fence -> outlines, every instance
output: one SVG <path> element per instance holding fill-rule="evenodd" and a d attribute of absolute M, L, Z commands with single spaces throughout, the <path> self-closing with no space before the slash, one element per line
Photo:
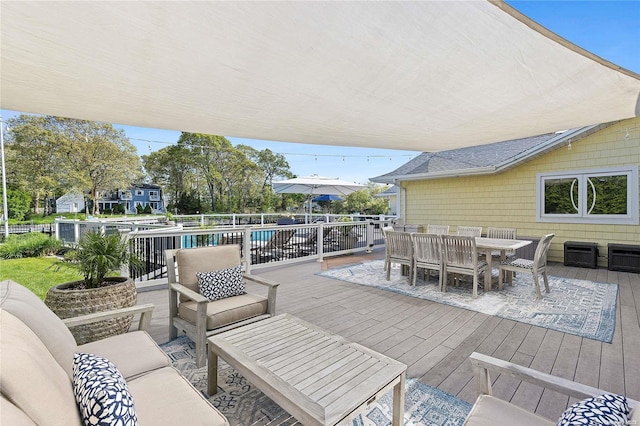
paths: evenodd
<path fill-rule="evenodd" d="M 228 244 L 236 244 L 240 246 L 242 259 L 246 262 L 248 272 L 260 268 L 315 259 L 319 261 L 326 257 L 371 250 L 384 244 L 381 228 L 386 222 L 374 221 L 335 222 L 328 224 L 321 222 L 313 224 L 264 226 L 265 227 L 223 227 L 208 229 L 157 229 L 133 231 L 129 233 L 132 249 L 144 265 L 142 271 L 131 272 L 136 281 L 146 281 L 166 278 L 166 266 L 163 252 L 168 249 L 190 248 Z"/>
<path fill-rule="evenodd" d="M 398 217 L 383 215 L 349 215 L 327 214 L 297 214 L 285 215 L 281 213 L 258 213 L 254 214 L 208 214 L 186 215 L 172 215 L 171 220 L 186 227 L 228 226 L 231 227 L 246 226 L 279 224 L 284 219 L 292 219 L 295 224 L 305 224 L 321 222 L 329 223 L 334 222 L 341 218 L 347 218 L 354 221 L 367 221 L 371 220 L 380 221 L 395 221 Z"/>

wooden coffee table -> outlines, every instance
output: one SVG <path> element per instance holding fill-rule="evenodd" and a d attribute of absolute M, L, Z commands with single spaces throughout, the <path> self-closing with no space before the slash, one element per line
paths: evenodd
<path fill-rule="evenodd" d="M 393 426 L 403 425 L 406 365 L 290 315 L 284 314 L 213 336 L 208 339 L 208 391 L 210 395 L 217 393 L 217 378 L 218 356 L 222 358 L 270 398 L 304 425 L 332 425 L 345 423 L 364 410 L 388 390 L 393 389 Z"/>

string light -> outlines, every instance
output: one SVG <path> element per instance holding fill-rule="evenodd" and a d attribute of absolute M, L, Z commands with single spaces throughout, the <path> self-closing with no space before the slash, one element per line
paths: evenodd
<path fill-rule="evenodd" d="M 318 157 L 337 158 L 342 158 L 344 162 L 348 158 L 358 158 L 362 159 L 366 158 L 368 160 L 378 158 L 390 158 L 388 159 L 393 162 L 393 158 L 410 158 L 416 156 L 409 154 L 399 154 L 394 156 L 386 155 L 373 155 L 367 154 L 363 155 L 335 154 L 321 154 L 301 153 L 279 152 L 274 152 L 274 153 L 286 156 L 302 156 L 313 157 L 317 162 Z M 136 138 L 129 138 L 129 140 L 135 141 L 146 142 L 150 151 L 152 150 L 151 143 L 169 145 L 175 145 L 175 142 L 160 141 Z M 200 145 L 189 145 L 190 148 L 200 148 L 201 152 L 211 147 Z"/>

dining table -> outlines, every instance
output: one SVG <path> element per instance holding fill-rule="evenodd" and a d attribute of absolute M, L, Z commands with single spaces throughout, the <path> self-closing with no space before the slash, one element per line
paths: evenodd
<path fill-rule="evenodd" d="M 500 251 L 500 262 L 506 258 L 506 252 L 513 250 L 513 251 L 526 246 L 532 243 L 532 240 L 507 239 L 480 237 L 476 237 L 475 240 L 477 250 L 486 254 L 487 267 L 485 273 L 485 290 L 491 290 L 492 284 L 492 252 L 496 251 Z"/>

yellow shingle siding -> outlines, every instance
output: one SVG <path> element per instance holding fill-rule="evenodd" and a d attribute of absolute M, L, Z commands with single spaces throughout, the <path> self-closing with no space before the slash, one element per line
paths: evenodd
<path fill-rule="evenodd" d="M 618 123 L 577 141 L 572 141 L 571 151 L 565 144 L 550 152 L 500 174 L 401 182 L 406 191 L 406 224 L 447 224 L 451 226 L 451 232 L 455 232 L 457 225 L 483 226 L 483 233 L 489 227 L 516 227 L 520 236 L 539 237 L 552 231 L 555 235 L 549 254 L 549 260 L 563 262 L 564 241 L 588 241 L 597 243 L 600 251 L 599 266 L 607 266 L 607 246 L 608 242 L 640 244 L 640 225 L 581 224 L 536 222 L 536 174 L 543 172 L 578 170 L 616 166 L 633 165 L 637 167 L 640 163 L 640 117 Z M 625 138 L 627 129 L 630 137 Z"/>

